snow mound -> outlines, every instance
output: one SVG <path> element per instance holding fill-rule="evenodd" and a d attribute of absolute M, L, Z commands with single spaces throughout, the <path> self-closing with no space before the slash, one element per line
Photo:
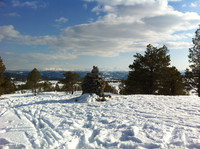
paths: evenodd
<path fill-rule="evenodd" d="M 79 102 L 96 102 L 97 100 L 97 99 L 101 98 L 97 95 L 95 94 L 91 94 L 87 93 L 82 95 L 76 99 L 78 103 Z"/>

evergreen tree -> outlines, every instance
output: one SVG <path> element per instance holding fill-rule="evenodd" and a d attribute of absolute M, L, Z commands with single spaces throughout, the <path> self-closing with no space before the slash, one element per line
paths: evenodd
<path fill-rule="evenodd" d="M 42 86 L 43 87 L 43 91 L 47 92 L 52 91 L 51 84 L 49 81 L 48 77 L 46 77 L 45 81 Z"/>
<path fill-rule="evenodd" d="M 56 91 L 60 91 L 59 83 L 57 82 L 55 87 L 54 90 Z"/>
<path fill-rule="evenodd" d="M 168 54 L 167 56 L 168 50 L 166 46 L 164 46 L 160 48 L 153 47 L 151 44 L 147 45 L 147 49 L 145 52 L 144 56 L 140 54 L 137 53 L 134 57 L 135 59 L 132 65 L 128 66 L 131 70 L 129 73 L 127 80 L 125 80 L 124 85 L 125 83 L 125 87 L 122 92 L 122 93 L 127 94 L 166 94 L 170 95 L 175 94 L 180 94 L 178 93 L 182 91 L 178 91 L 177 86 L 181 86 L 181 83 L 177 84 L 178 82 L 182 82 L 182 79 L 180 74 L 176 68 L 175 67 L 169 68 L 170 62 L 170 57 Z M 181 87 L 180 90 L 182 89 Z"/>
<path fill-rule="evenodd" d="M 185 94 L 184 90 L 184 86 L 183 81 L 181 74 L 176 68 L 177 67 L 169 67 L 164 70 L 163 71 L 162 76 L 162 80 L 159 82 L 161 83 L 158 90 L 158 94 L 165 95 L 183 95 Z"/>
<path fill-rule="evenodd" d="M 71 92 L 72 95 L 74 93 L 75 85 L 78 81 L 80 77 L 78 73 L 74 73 L 70 71 L 68 72 L 66 72 L 65 77 L 65 79 L 61 81 L 64 85 L 64 90 L 67 92 Z"/>
<path fill-rule="evenodd" d="M 5 79 L 4 84 L 3 82 L 4 92 L 6 94 L 10 94 L 15 92 L 15 87 L 14 83 L 12 83 L 10 79 Z"/>
<path fill-rule="evenodd" d="M 5 64 L 4 66 L 3 61 L 0 56 L 0 95 L 4 94 L 5 90 L 4 86 L 3 88 L 4 80 L 4 72 L 6 69 Z"/>
<path fill-rule="evenodd" d="M 39 71 L 35 68 L 29 73 L 29 74 L 27 78 L 27 87 L 33 90 L 31 91 L 34 93 L 35 97 L 38 91 L 39 84 L 38 84 L 40 80 L 41 82 L 42 78 Z"/>
<path fill-rule="evenodd" d="M 128 79 L 125 81 L 126 89 L 125 89 L 127 94 L 132 94 L 136 93 L 145 94 L 155 94 L 158 89 L 158 84 L 161 76 L 161 72 L 170 65 L 170 57 L 168 54 L 167 56 L 168 50 L 166 46 L 164 46 L 160 48 L 153 47 L 151 44 L 147 45 L 147 49 L 144 56 L 138 53 L 134 56 L 135 59 L 132 65 L 128 66 L 132 71 L 129 72 Z"/>
<path fill-rule="evenodd" d="M 195 38 L 192 39 L 193 45 L 193 47 L 189 49 L 189 54 L 188 59 L 189 57 L 189 61 L 191 64 L 190 66 L 191 70 L 190 72 L 188 68 L 186 71 L 186 81 L 187 87 L 191 87 L 190 88 L 191 89 L 197 90 L 195 91 L 197 92 L 199 97 L 200 97 L 200 25 L 199 27 L 196 31 L 195 34 Z M 190 89 L 188 88 L 186 88 L 188 89 Z"/>
<path fill-rule="evenodd" d="M 127 94 L 126 92 L 126 88 L 127 90 L 125 83 L 126 85 L 125 81 L 126 83 L 126 80 L 122 79 L 120 84 L 119 85 L 119 94 L 123 94 L 121 95 Z"/>
<path fill-rule="evenodd" d="M 8 94 L 16 92 L 15 91 L 15 87 L 14 83 L 12 83 L 10 79 L 5 77 L 4 73 L 6 69 L 5 65 L 4 65 L 2 60 L 0 56 L 0 95 L 4 94 Z"/>
<path fill-rule="evenodd" d="M 196 83 L 194 79 L 193 80 L 193 75 L 191 71 L 187 68 L 185 72 L 184 83 L 185 81 L 185 88 L 188 93 L 189 95 L 189 93 L 194 87 L 195 85 L 196 87 Z M 197 88 L 195 88 L 196 93 L 197 92 Z"/>
<path fill-rule="evenodd" d="M 114 88 L 116 87 L 114 87 L 110 85 L 109 85 L 107 81 L 105 81 L 105 85 L 104 92 L 109 92 L 110 93 L 117 94 L 118 93 L 116 89 Z"/>

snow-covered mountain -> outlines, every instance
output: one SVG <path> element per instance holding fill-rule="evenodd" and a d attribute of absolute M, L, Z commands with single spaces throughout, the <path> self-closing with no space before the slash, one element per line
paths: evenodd
<path fill-rule="evenodd" d="M 200 101 L 198 97 L 194 96 L 165 96 L 143 95 L 132 95 L 126 96 L 118 95 L 114 95 L 105 102 L 95 102 L 96 96 L 90 95 L 81 96 L 81 92 L 73 95 L 67 95 L 64 93 L 49 92 L 51 93 L 42 93 L 36 97 L 31 94 L 14 94 L 1 96 L 0 105 L 0 148 L 17 149 L 27 148 L 30 149 L 40 148 L 49 149 L 77 149 L 81 148 L 88 149 L 152 149 L 156 148 L 163 149 L 200 149 Z"/>
<path fill-rule="evenodd" d="M 107 80 L 113 79 L 116 80 L 126 79 L 128 74 L 128 72 L 126 71 L 102 71 L 101 73 L 103 78 Z M 47 76 L 50 80 L 60 80 L 64 78 L 64 73 L 65 75 L 66 71 L 40 71 L 41 74 L 44 80 Z M 15 79 L 16 80 L 25 80 L 28 75 L 29 71 L 6 71 L 6 75 L 9 77 L 11 77 Z M 88 71 L 73 71 L 79 74 L 82 79 L 88 72 L 89 74 L 89 71 Z"/>

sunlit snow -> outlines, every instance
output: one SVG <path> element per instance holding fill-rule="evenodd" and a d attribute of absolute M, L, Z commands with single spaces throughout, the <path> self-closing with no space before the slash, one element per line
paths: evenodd
<path fill-rule="evenodd" d="M 0 148 L 20 149 L 23 148 L 44 148 L 48 149 L 52 148 L 77 149 L 81 148 L 88 149 L 109 148 L 113 149 L 118 148 L 124 149 L 129 148 L 143 149 L 148 148 L 152 149 L 155 148 L 171 148 L 200 148 L 200 99 L 195 96 L 165 96 L 143 95 L 131 95 L 127 96 L 117 95 L 112 95 L 112 97 L 105 102 L 97 102 L 92 98 L 96 98 L 96 96 L 85 95 L 81 97 L 81 93 L 77 93 L 73 95 L 67 95 L 63 93 L 50 92 L 52 93 L 42 93 L 37 96 L 33 96 L 32 94 L 14 94 L 1 96 L 0 105 Z"/>

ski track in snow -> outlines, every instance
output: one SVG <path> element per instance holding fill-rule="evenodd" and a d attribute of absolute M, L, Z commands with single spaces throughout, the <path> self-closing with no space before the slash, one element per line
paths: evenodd
<path fill-rule="evenodd" d="M 173 149 L 200 149 L 200 98 L 193 96 L 164 96 L 142 95 L 132 95 L 126 96 L 116 95 L 112 95 L 112 98 L 105 102 L 96 102 L 74 101 L 82 94 L 78 93 L 74 95 L 67 95 L 64 93 L 55 93 L 43 93 L 37 96 L 33 96 L 30 94 L 25 95 L 15 94 L 2 96 L 3 100 L 0 100 L 0 148 L 18 149 L 27 148 L 31 148 L 38 149 L 42 148 L 49 149 L 81 149 L 99 149 L 103 148 L 140 149 L 166 148 Z"/>

